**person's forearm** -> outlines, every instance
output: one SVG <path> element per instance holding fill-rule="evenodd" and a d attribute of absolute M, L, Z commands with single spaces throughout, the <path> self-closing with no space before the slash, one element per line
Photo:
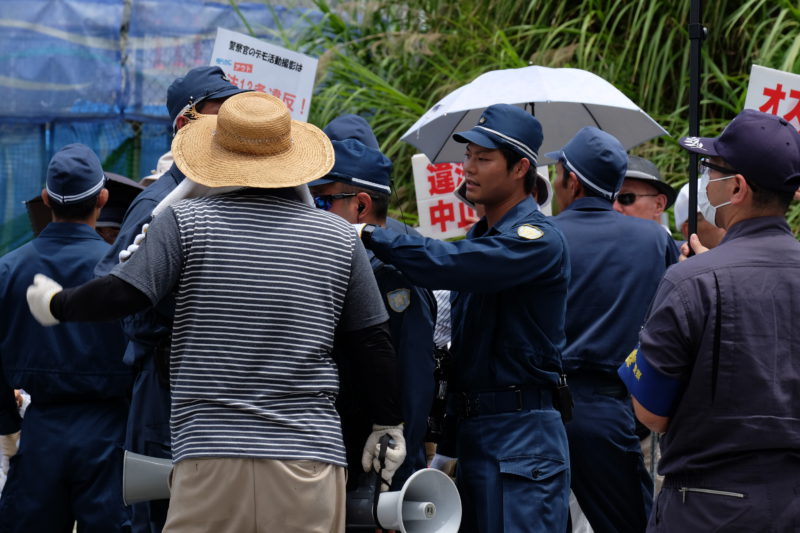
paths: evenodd
<path fill-rule="evenodd" d="M 50 302 L 50 310 L 54 317 L 62 322 L 91 322 L 115 320 L 145 309 L 151 306 L 149 298 L 142 292 L 130 284 L 113 275 L 109 275 L 92 280 L 78 287 L 63 290 L 55 295 Z"/>
<path fill-rule="evenodd" d="M 369 407 L 373 423 L 387 426 L 400 424 L 403 420 L 400 405 L 400 394 L 397 379 L 395 352 L 391 342 L 387 321 L 367 328 L 341 334 L 338 339 L 345 344 L 344 351 L 354 358 L 355 366 L 358 370 L 357 389 L 356 393 L 361 401 Z"/>

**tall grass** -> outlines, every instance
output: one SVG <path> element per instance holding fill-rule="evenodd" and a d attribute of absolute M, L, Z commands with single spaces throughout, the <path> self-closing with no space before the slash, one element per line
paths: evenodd
<path fill-rule="evenodd" d="M 449 92 L 489 70 L 537 65 L 586 69 L 610 81 L 660 123 L 671 133 L 635 149 L 636 153 L 654 160 L 668 181 L 676 186 L 686 181 L 687 156 L 677 147 L 676 139 L 688 133 L 688 17 L 690 0 L 586 0 L 564 1 L 468 0 L 409 0 L 403 3 L 384 0 L 345 2 L 314 0 L 314 5 L 324 14 L 299 33 L 283 31 L 285 45 L 321 57 L 310 121 L 322 125 L 343 112 L 359 113 L 369 120 L 385 152 L 395 163 L 394 183 L 398 193 L 398 203 L 406 212 L 414 210 L 410 163 L 414 148 L 398 140 L 423 112 Z M 800 73 L 800 9 L 794 0 L 706 0 L 702 20 L 709 33 L 702 47 L 703 60 L 700 135 L 716 135 L 743 106 L 751 64 Z M 800 232 L 800 205 L 793 205 L 789 218 L 796 232 Z"/>

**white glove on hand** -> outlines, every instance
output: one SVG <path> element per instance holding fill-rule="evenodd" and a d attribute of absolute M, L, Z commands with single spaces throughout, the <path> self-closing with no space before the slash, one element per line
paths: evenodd
<path fill-rule="evenodd" d="M 444 472 L 446 466 L 451 462 L 455 460 L 455 458 L 443 455 L 436 453 L 430 463 L 429 468 L 436 469 Z"/>
<path fill-rule="evenodd" d="M 0 435 L 0 453 L 5 456 L 10 458 L 14 456 L 17 452 L 18 448 L 18 442 L 20 435 L 20 431 L 14 432 L 16 433 L 5 435 Z"/>
<path fill-rule="evenodd" d="M 119 253 L 119 259 L 120 263 L 123 263 L 129 259 L 138 249 L 140 245 L 144 240 L 146 236 L 147 231 L 149 227 L 149 223 L 145 223 L 142 227 L 141 233 L 137 235 L 134 239 L 133 243 Z"/>
<path fill-rule="evenodd" d="M 372 467 L 379 473 L 383 482 L 380 487 L 382 492 L 388 490 L 393 476 L 406 457 L 406 446 L 403 434 L 403 423 L 396 426 L 389 426 L 373 425 L 372 431 L 367 440 L 363 451 L 361 463 L 365 472 L 369 472 Z M 380 438 L 387 433 L 394 441 L 394 446 L 387 447 L 384 467 L 382 470 L 379 462 L 380 446 Z"/>
<path fill-rule="evenodd" d="M 51 326 L 60 323 L 52 314 L 50 310 L 50 302 L 55 295 L 63 290 L 62 286 L 55 281 L 42 274 L 35 274 L 33 284 L 28 287 L 26 294 L 28 305 L 31 312 L 35 319 L 43 326 Z"/>

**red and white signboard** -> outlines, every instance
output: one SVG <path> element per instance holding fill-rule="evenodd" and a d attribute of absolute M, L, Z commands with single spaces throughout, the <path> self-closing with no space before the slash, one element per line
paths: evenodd
<path fill-rule="evenodd" d="M 318 59 L 273 44 L 267 43 L 247 35 L 221 28 L 218 28 L 210 65 L 221 67 L 232 83 L 241 88 L 271 94 L 282 100 L 290 110 L 293 119 L 307 122 Z"/>
<path fill-rule="evenodd" d="M 756 65 L 753 65 L 751 71 L 744 108 L 758 110 L 782 117 L 793 125 L 796 129 L 800 130 L 800 75 L 790 73 Z"/>
<path fill-rule="evenodd" d="M 475 212 L 454 196 L 455 189 L 464 179 L 463 165 L 459 163 L 444 163 L 434 164 L 423 154 L 417 154 L 412 157 L 412 166 L 419 219 L 419 231 L 426 236 L 443 239 L 454 237 L 463 236 L 472 224 L 475 216 Z"/>

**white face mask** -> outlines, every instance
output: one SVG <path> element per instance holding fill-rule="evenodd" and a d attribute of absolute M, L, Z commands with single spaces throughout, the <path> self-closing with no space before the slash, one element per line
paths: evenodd
<path fill-rule="evenodd" d="M 698 186 L 698 209 L 706 221 L 717 227 L 719 227 L 716 222 L 716 210 L 721 207 L 731 204 L 731 201 L 724 202 L 715 206 L 711 204 L 708 198 L 707 191 L 708 184 L 712 182 L 726 180 L 735 177 L 735 175 L 724 176 L 724 177 L 713 179 L 713 180 L 709 178 L 709 172 L 707 168 L 705 168 L 700 177 L 700 182 Z"/>

